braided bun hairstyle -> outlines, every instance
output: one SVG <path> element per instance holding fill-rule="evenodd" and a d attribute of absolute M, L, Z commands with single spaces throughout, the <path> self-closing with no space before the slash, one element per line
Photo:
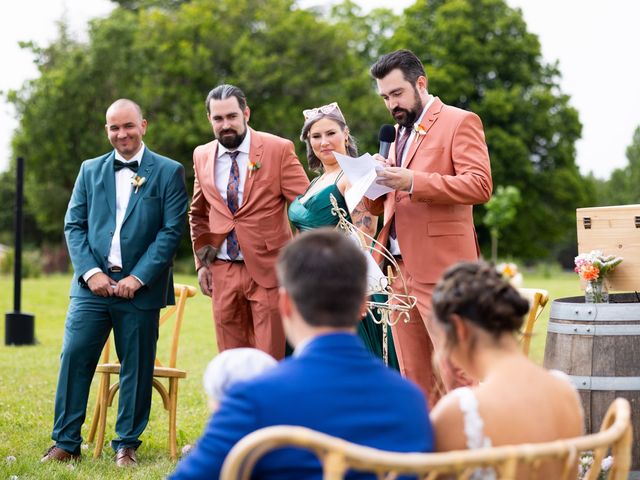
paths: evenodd
<path fill-rule="evenodd" d="M 528 301 L 521 297 L 517 290 L 502 277 L 493 266 L 485 262 L 461 262 L 449 268 L 436 286 L 433 293 L 433 309 L 436 317 L 447 333 L 447 337 L 453 345 L 457 342 L 454 329 L 450 319 L 450 315 L 457 314 L 464 319 L 490 333 L 496 338 L 506 332 L 516 333 L 523 325 L 523 317 L 529 309 Z"/>

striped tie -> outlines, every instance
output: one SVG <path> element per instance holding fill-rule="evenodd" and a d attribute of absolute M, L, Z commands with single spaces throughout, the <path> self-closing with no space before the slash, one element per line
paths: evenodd
<path fill-rule="evenodd" d="M 395 160 L 396 166 L 402 166 L 402 158 L 405 147 L 409 137 L 411 133 L 411 129 L 407 127 L 403 127 L 403 132 L 399 138 L 396 142 L 396 158 Z"/>
<path fill-rule="evenodd" d="M 240 176 L 239 167 L 236 159 L 240 151 L 235 151 L 233 152 L 227 152 L 231 159 L 231 165 L 229 179 L 227 187 L 227 205 L 232 214 L 235 214 L 239 206 L 238 195 L 240 180 Z M 238 256 L 240 252 L 238 241 L 235 229 L 233 229 L 227 236 L 227 253 L 231 260 L 235 260 Z"/>
<path fill-rule="evenodd" d="M 402 158 L 405 147 L 409 137 L 411 133 L 411 129 L 407 127 L 403 127 L 403 131 L 400 137 L 396 142 L 396 166 L 402 166 Z M 397 235 L 395 225 L 395 215 L 391 221 L 390 232 L 389 234 L 392 239 L 396 239 Z"/>

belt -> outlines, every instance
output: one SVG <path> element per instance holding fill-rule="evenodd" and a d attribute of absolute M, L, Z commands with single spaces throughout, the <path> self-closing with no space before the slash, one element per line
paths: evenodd
<path fill-rule="evenodd" d="M 244 263 L 244 260 L 236 260 L 226 259 L 216 258 L 216 262 L 217 261 L 228 263 Z"/>
<path fill-rule="evenodd" d="M 122 268 L 117 266 L 111 266 L 113 267 L 109 267 L 108 270 L 111 273 L 117 273 L 122 272 Z"/>

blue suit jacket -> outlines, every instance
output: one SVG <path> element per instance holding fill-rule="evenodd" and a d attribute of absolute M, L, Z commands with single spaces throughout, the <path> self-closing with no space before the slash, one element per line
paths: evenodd
<path fill-rule="evenodd" d="M 123 275 L 136 275 L 145 285 L 137 291 L 132 302 L 140 309 L 158 309 L 175 301 L 172 276 L 172 261 L 185 226 L 188 199 L 185 186 L 184 169 L 180 163 L 157 154 L 146 148 L 137 174 L 147 180 L 135 194 L 132 190 L 120 233 Z M 116 214 L 116 200 L 115 177 L 113 165 L 115 154 L 114 151 L 82 163 L 65 216 L 65 236 L 74 271 L 70 297 L 87 297 L 93 295 L 82 278 L 83 274 L 95 267 L 107 272 L 107 260 L 115 228 Z"/>
<path fill-rule="evenodd" d="M 303 426 L 363 445 L 397 452 L 427 452 L 433 450 L 433 438 L 424 396 L 417 387 L 373 357 L 355 335 L 339 333 L 320 336 L 313 340 L 299 356 L 286 359 L 279 366 L 255 379 L 234 385 L 225 396 L 218 411 L 211 418 L 202 437 L 186 458 L 180 462 L 170 479 L 217 479 L 225 457 L 234 444 L 247 434 L 260 428 L 275 425 Z M 267 479 L 321 479 L 320 465 L 314 456 L 301 449 L 279 449 L 264 457 L 256 466 L 254 478 Z M 373 478 L 369 475 L 354 475 L 350 478 Z"/>

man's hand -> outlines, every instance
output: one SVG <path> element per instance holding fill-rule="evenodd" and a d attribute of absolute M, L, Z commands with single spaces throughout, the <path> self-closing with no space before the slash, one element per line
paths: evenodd
<path fill-rule="evenodd" d="M 398 167 L 386 167 L 386 168 L 377 172 L 377 183 L 381 185 L 387 186 L 395 190 L 406 191 L 410 191 L 413 184 L 413 172 L 409 169 Z"/>
<path fill-rule="evenodd" d="M 195 252 L 198 259 L 202 262 L 205 267 L 209 267 L 214 261 L 217 253 L 217 249 L 211 245 L 205 245 L 199 249 Z"/>
<path fill-rule="evenodd" d="M 128 299 L 132 299 L 134 297 L 135 293 L 142 285 L 138 279 L 131 275 L 130 275 L 118 281 L 114 290 L 114 295 L 124 298 Z"/>
<path fill-rule="evenodd" d="M 87 284 L 92 293 L 98 296 L 105 297 L 112 296 L 114 292 L 113 286 L 117 284 L 117 282 L 109 277 L 106 273 L 98 272 L 94 274 L 87 280 Z"/>
<path fill-rule="evenodd" d="M 207 296 L 211 297 L 213 292 L 213 288 L 212 275 L 208 267 L 203 266 L 197 271 L 198 276 L 198 280 L 202 293 Z"/>

